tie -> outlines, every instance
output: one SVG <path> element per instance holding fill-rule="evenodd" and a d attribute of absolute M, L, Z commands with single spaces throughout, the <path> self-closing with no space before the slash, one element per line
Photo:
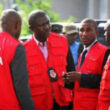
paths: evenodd
<path fill-rule="evenodd" d="M 80 68 L 83 63 L 85 59 L 85 56 L 87 52 L 87 50 L 85 50 L 82 55 L 80 66 Z"/>

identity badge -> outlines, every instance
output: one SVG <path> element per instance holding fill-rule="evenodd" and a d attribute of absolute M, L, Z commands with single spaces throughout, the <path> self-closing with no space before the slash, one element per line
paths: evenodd
<path fill-rule="evenodd" d="M 54 68 L 48 68 L 48 74 L 51 82 L 54 82 L 58 80 L 58 77 L 56 72 Z"/>

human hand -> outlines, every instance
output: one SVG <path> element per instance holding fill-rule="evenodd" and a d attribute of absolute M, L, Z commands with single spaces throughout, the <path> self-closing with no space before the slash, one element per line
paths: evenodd
<path fill-rule="evenodd" d="M 81 77 L 81 73 L 79 72 L 71 71 L 73 72 L 68 72 L 63 75 L 63 80 L 66 82 L 70 83 L 76 81 L 80 81 Z"/>
<path fill-rule="evenodd" d="M 68 81 L 67 76 L 67 72 L 63 72 L 62 77 L 64 81 L 66 84 L 70 84 L 70 81 Z"/>

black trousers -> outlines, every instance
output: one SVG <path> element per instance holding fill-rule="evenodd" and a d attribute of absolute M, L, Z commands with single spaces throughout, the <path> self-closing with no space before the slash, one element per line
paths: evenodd
<path fill-rule="evenodd" d="M 52 110 L 72 110 L 73 105 L 72 107 L 72 102 L 67 106 L 61 106 L 63 107 L 59 106 L 59 103 L 58 105 L 54 99 L 54 102 Z"/>

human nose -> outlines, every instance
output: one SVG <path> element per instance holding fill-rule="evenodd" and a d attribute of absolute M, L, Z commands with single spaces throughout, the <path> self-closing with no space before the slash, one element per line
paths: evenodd
<path fill-rule="evenodd" d="M 87 32 L 85 31 L 81 32 L 80 31 L 80 36 L 87 36 Z"/>
<path fill-rule="evenodd" d="M 46 30 L 50 29 L 50 24 L 45 24 L 45 28 Z"/>
<path fill-rule="evenodd" d="M 87 34 L 86 30 L 85 32 L 84 30 L 82 33 L 83 36 L 86 36 Z"/>

